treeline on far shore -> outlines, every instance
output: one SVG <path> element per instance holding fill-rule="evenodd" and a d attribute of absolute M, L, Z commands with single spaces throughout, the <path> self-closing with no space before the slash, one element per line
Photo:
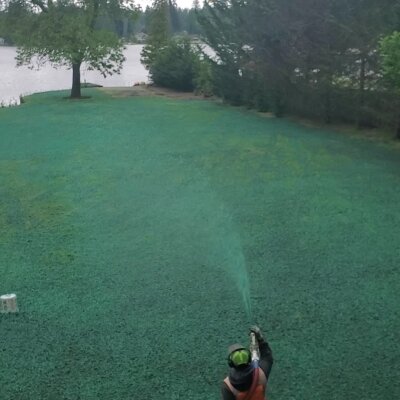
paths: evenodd
<path fill-rule="evenodd" d="M 153 13 L 156 11 L 157 3 L 143 8 L 132 2 L 132 12 L 126 13 L 103 13 L 98 16 L 95 27 L 99 30 L 104 30 L 113 32 L 120 38 L 129 43 L 140 43 L 145 42 L 150 30 L 150 23 Z M 0 45 L 14 45 L 16 40 L 13 39 L 15 28 L 9 24 L 11 14 L 12 24 L 18 23 L 18 17 L 26 11 L 36 0 L 0 0 Z M 195 0 L 192 8 L 181 8 L 176 5 L 176 2 L 171 0 L 169 3 L 171 19 L 171 34 L 187 34 L 191 36 L 199 36 L 201 32 L 201 28 L 197 16 L 201 11 L 199 3 Z M 19 23 L 23 24 L 23 19 L 21 18 Z"/>

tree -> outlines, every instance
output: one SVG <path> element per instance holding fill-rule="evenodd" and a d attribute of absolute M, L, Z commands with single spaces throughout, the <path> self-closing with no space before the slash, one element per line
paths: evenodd
<path fill-rule="evenodd" d="M 169 15 L 169 0 L 155 0 L 153 4 L 153 9 L 150 15 L 148 37 L 146 45 L 143 49 L 141 55 L 141 60 L 148 70 L 151 64 L 153 63 L 160 49 L 161 49 L 167 45 L 171 36 L 171 27 Z"/>
<path fill-rule="evenodd" d="M 380 35 L 384 34 L 398 18 L 393 16 L 397 0 L 383 0 L 379 3 L 373 0 L 295 0 L 210 0 L 205 2 L 204 10 L 199 17 L 207 44 L 213 49 L 217 56 L 213 64 L 213 79 L 217 94 L 232 102 L 274 111 L 278 116 L 287 111 L 324 119 L 328 123 L 340 118 L 357 122 L 361 125 L 370 120 L 376 121 L 380 116 L 374 117 L 371 106 L 372 91 L 377 89 L 380 71 L 376 62 L 377 45 Z"/>
<path fill-rule="evenodd" d="M 25 7 L 24 0 L 15 0 L 11 1 L 5 0 L 0 2 L 1 6 L 0 7 L 1 10 L 0 15 L 0 36 L 5 39 L 6 43 L 11 45 L 15 44 L 13 36 L 18 28 L 25 25 L 26 20 L 30 13 Z"/>
<path fill-rule="evenodd" d="M 400 32 L 393 32 L 392 34 L 382 39 L 380 43 L 380 47 L 382 58 L 383 73 L 387 81 L 395 90 L 400 92 Z"/>
<path fill-rule="evenodd" d="M 182 91 L 189 92 L 194 90 L 196 86 L 196 75 L 200 61 L 197 53 L 193 48 L 189 37 L 184 36 L 173 38 L 169 41 L 168 45 L 160 49 L 149 69 L 150 75 L 152 80 L 156 85 Z"/>
<path fill-rule="evenodd" d="M 221 97 L 232 104 L 239 105 L 244 103 L 244 89 L 246 85 L 246 73 L 243 74 L 248 64 L 248 53 L 244 50 L 246 43 L 243 26 L 242 15 L 243 10 L 241 2 L 236 0 L 228 2 L 224 0 L 217 0 L 210 2 L 204 1 L 204 8 L 202 13 L 198 13 L 198 19 L 204 33 L 204 41 L 215 53 L 215 57 L 208 57 L 211 67 L 215 94 Z M 207 57 L 207 53 L 203 56 Z"/>
<path fill-rule="evenodd" d="M 378 61 L 378 43 L 380 38 L 393 31 L 395 23 L 395 15 L 394 11 L 399 0 L 382 0 L 378 2 L 375 0 L 354 0 L 350 2 L 342 0 L 340 5 L 340 9 L 343 13 L 336 12 L 335 17 L 344 27 L 346 34 L 347 47 L 348 51 L 342 56 L 345 57 L 346 69 L 345 73 L 348 79 L 348 86 L 358 94 L 354 97 L 357 119 L 357 123 L 358 127 L 369 126 L 368 115 L 371 113 L 366 102 L 369 95 L 378 88 L 381 71 L 381 67 Z"/>
<path fill-rule="evenodd" d="M 181 31 L 181 23 L 180 18 L 175 0 L 168 0 L 168 6 L 169 16 L 170 26 L 172 33 L 176 33 L 180 31 Z"/>
<path fill-rule="evenodd" d="M 6 32 L 5 25 L 5 19 L 6 15 L 4 11 L 1 6 L 2 5 L 0 1 L 0 37 L 3 38 L 4 38 Z"/>
<path fill-rule="evenodd" d="M 384 78 L 397 95 L 400 96 L 400 32 L 395 32 L 390 35 L 382 39 L 380 43 L 380 50 L 382 58 L 382 62 Z M 400 139 L 400 109 L 397 111 L 399 116 L 397 126 L 396 135 L 397 139 Z M 399 108 L 399 102 L 398 103 L 398 108 Z"/>
<path fill-rule="evenodd" d="M 206 74 L 206 70 L 202 64 L 199 53 L 192 44 L 191 40 L 187 35 L 179 36 L 173 36 L 174 31 L 179 28 L 179 13 L 181 10 L 176 8 L 175 1 L 169 0 L 155 0 L 153 4 L 150 22 L 149 34 L 146 45 L 143 49 L 141 55 L 141 61 L 149 71 L 149 74 L 153 82 L 157 85 L 183 91 L 191 91 L 195 90 L 202 92 L 207 89 L 204 82 Z"/>
<path fill-rule="evenodd" d="M 116 0 L 112 2 L 100 0 L 82 0 L 78 2 L 71 0 L 47 0 L 47 4 L 41 0 L 27 0 L 24 4 L 29 13 L 29 17 L 25 18 L 23 26 L 18 29 L 15 35 L 15 40 L 18 46 L 17 59 L 17 66 L 50 63 L 56 67 L 65 66 L 72 69 L 72 81 L 71 98 L 81 98 L 81 92 L 80 68 L 84 62 L 90 70 L 97 70 L 104 76 L 120 72 L 124 60 L 123 45 L 117 35 L 112 32 L 96 29 L 96 22 L 100 14 L 113 13 L 123 8 L 131 10 L 131 4 L 123 5 Z"/>

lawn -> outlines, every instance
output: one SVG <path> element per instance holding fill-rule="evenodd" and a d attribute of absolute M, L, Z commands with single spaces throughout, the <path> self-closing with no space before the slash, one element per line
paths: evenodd
<path fill-rule="evenodd" d="M 269 400 L 349 399 L 400 399 L 400 309 L 399 304 L 400 282 L 400 152 L 390 146 L 272 118 L 208 101 L 144 97 L 115 98 L 91 88 L 92 99 L 68 102 L 60 92 L 34 95 L 21 107 L 0 110 L 0 294 L 17 292 L 20 314 L 0 316 L 0 400 L 37 400 L 218 399 L 220 383 L 227 371 L 226 348 L 234 341 L 248 342 L 247 329 L 254 322 L 260 324 L 270 342 L 276 360 L 269 384 Z"/>

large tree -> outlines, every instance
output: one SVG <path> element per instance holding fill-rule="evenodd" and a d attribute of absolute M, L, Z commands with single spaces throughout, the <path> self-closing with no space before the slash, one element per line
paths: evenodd
<path fill-rule="evenodd" d="M 167 45 L 170 39 L 172 33 L 170 20 L 169 5 L 169 0 L 154 0 L 149 18 L 148 38 L 141 54 L 141 60 L 147 69 L 149 69 L 156 57 L 160 49 L 161 49 Z"/>
<path fill-rule="evenodd" d="M 71 98 L 81 98 L 81 86 L 80 71 L 82 64 L 86 64 L 89 70 L 96 70 L 105 76 L 120 72 L 124 60 L 123 49 L 123 44 L 116 34 L 112 32 L 96 28 L 96 23 L 100 15 L 104 15 L 108 13 L 115 13 L 121 10 L 133 9 L 131 4 L 124 4 L 118 0 L 46 0 L 25 0 L 24 5 L 29 11 L 29 17 L 25 16 L 24 21 L 15 34 L 15 40 L 18 46 L 17 65 L 41 65 L 45 63 L 49 63 L 56 67 L 65 66 L 72 69 L 72 81 Z"/>
<path fill-rule="evenodd" d="M 381 40 L 380 45 L 380 50 L 382 58 L 383 73 L 386 81 L 391 89 L 399 96 L 398 99 L 400 98 L 400 32 L 394 32 Z M 397 139 L 400 139 L 400 99 L 397 103 L 398 111 L 398 118 L 396 135 Z"/>
<path fill-rule="evenodd" d="M 246 23 L 244 16 L 244 7 L 243 2 L 235 0 L 229 2 L 225 0 L 215 0 L 204 3 L 204 11 L 198 14 L 198 18 L 204 32 L 204 41 L 215 53 L 215 57 L 209 57 L 204 53 L 204 57 L 208 58 L 212 67 L 213 83 L 215 94 L 234 104 L 240 104 L 244 102 L 246 86 L 249 86 L 249 80 L 246 79 L 249 62 L 247 42 L 245 38 L 246 30 L 243 25 Z"/>
<path fill-rule="evenodd" d="M 196 86 L 195 82 L 196 74 L 199 64 L 198 54 L 192 45 L 190 38 L 186 36 L 179 37 L 172 34 L 178 28 L 178 16 L 175 1 L 169 0 L 155 0 L 153 3 L 153 10 L 150 19 L 150 26 L 148 40 L 141 54 L 141 61 L 149 71 L 152 82 L 157 85 L 174 89 L 185 91 L 192 91 Z"/>

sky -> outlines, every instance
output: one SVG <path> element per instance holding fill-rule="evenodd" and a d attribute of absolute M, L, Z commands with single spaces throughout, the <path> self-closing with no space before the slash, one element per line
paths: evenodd
<path fill-rule="evenodd" d="M 183 8 L 191 8 L 193 1 L 194 0 L 176 0 L 178 7 Z M 136 0 L 135 3 L 142 6 L 143 10 L 147 5 L 151 5 L 153 2 L 153 0 Z"/>

